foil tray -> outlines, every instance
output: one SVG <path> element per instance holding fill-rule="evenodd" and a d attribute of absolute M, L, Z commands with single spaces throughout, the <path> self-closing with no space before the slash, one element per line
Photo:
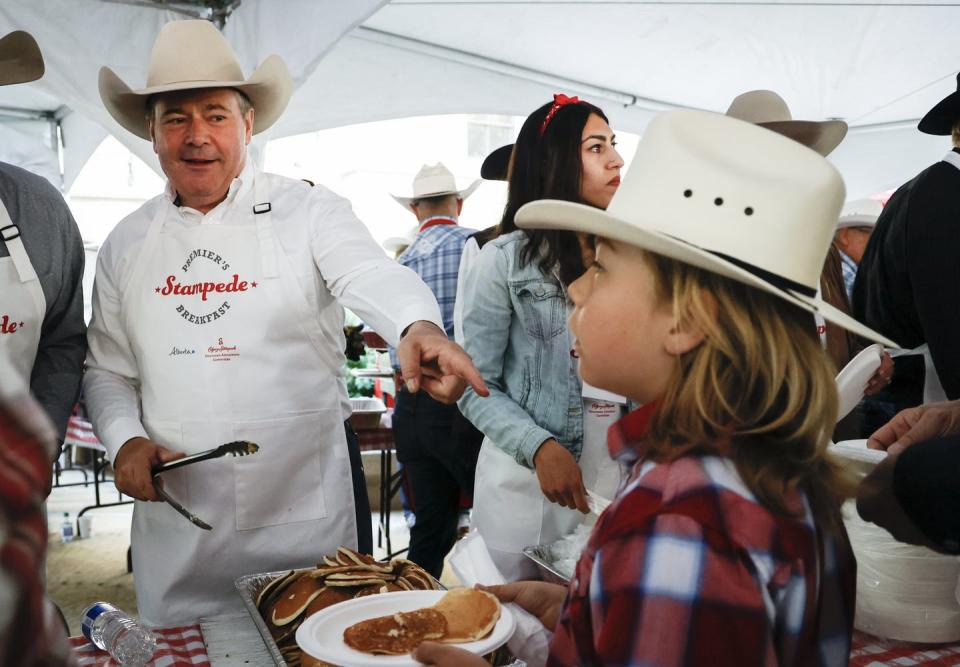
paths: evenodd
<path fill-rule="evenodd" d="M 287 667 L 287 664 L 269 631 L 267 626 L 260 614 L 256 604 L 257 597 L 266 584 L 279 576 L 287 574 L 290 570 L 283 570 L 275 572 L 245 575 L 235 580 L 235 585 L 242 599 L 245 606 L 260 634 L 269 653 L 278 667 Z M 315 568 L 304 568 L 294 571 L 298 573 L 312 570 Z"/>
<path fill-rule="evenodd" d="M 555 564 L 556 560 L 553 554 L 553 543 L 538 545 L 524 548 L 522 552 L 525 556 L 537 565 L 546 582 L 568 585 L 570 580 L 568 576 L 557 568 Z"/>
<path fill-rule="evenodd" d="M 288 667 L 288 663 L 284 659 L 265 622 L 257 609 L 256 599 L 263 588 L 276 577 L 287 574 L 291 570 L 283 570 L 275 572 L 245 575 L 235 580 L 235 585 L 245 606 L 260 634 L 269 653 L 278 667 Z M 298 574 L 316 569 L 309 567 L 293 570 Z M 439 590 L 447 590 L 434 578 L 433 581 Z"/>

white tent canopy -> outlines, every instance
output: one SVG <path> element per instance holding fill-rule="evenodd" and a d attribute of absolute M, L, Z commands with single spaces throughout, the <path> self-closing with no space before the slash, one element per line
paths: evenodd
<path fill-rule="evenodd" d="M 102 107 L 97 92 L 97 70 L 107 63 L 135 88 L 144 84 L 150 48 L 162 23 L 199 14 L 225 19 L 223 30 L 248 73 L 270 53 L 279 53 L 289 65 L 298 88 L 287 112 L 264 139 L 367 121 L 442 113 L 491 113 L 525 115 L 560 90 L 585 97 L 605 109 L 614 128 L 640 133 L 654 112 L 667 108 L 691 107 L 723 111 L 736 94 L 755 88 L 775 89 L 787 100 L 796 119 L 842 118 L 852 126 L 847 138 L 831 157 L 846 177 L 850 198 L 870 195 L 899 185 L 947 151 L 948 140 L 919 134 L 915 123 L 929 107 L 954 89 L 960 54 L 955 32 L 960 22 L 960 5 L 934 2 L 810 2 L 535 0 L 505 2 L 501 0 L 189 0 L 4 0 L 0 5 L 0 32 L 24 28 L 36 37 L 47 61 L 47 74 L 37 83 L 0 88 L 0 119 L 14 120 L 13 108 L 41 112 L 36 120 L 15 120 L 0 131 L 0 160 L 50 165 L 50 124 L 61 123 L 64 187 L 68 187 L 94 148 L 109 132 L 154 165 L 151 146 L 120 129 Z M 23 135 L 14 153 L 10 133 Z"/>

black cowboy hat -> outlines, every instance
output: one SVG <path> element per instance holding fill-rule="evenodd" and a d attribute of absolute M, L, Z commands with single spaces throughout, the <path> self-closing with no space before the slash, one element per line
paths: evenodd
<path fill-rule="evenodd" d="M 504 181 L 508 181 L 508 168 L 514 144 L 511 143 L 500 147 L 491 152 L 484 160 L 481 166 L 480 174 L 483 179 Z"/>
<path fill-rule="evenodd" d="M 960 119 L 960 72 L 957 76 L 957 91 L 947 96 L 926 113 L 919 123 L 917 128 L 922 132 L 933 135 L 950 135 L 955 122 Z"/>

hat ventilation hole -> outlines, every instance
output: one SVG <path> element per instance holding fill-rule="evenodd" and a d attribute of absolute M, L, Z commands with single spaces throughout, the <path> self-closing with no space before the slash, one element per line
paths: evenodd
<path fill-rule="evenodd" d="M 686 189 L 683 193 L 684 197 L 689 198 L 691 197 L 693 193 L 692 190 L 688 189 Z"/>
<path fill-rule="evenodd" d="M 745 215 L 750 216 L 754 213 L 754 209 L 751 207 L 746 207 L 744 211 Z"/>
<path fill-rule="evenodd" d="M 714 199 L 714 204 L 717 206 L 721 206 L 723 203 L 723 199 L 720 197 L 718 197 Z"/>

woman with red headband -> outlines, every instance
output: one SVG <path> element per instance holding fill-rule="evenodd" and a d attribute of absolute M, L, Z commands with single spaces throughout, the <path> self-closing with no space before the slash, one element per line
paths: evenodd
<path fill-rule="evenodd" d="M 518 230 L 513 219 L 520 206 L 537 199 L 558 199 L 605 208 L 619 185 L 622 161 L 606 117 L 600 108 L 574 97 L 555 95 L 554 100 L 533 112 L 523 124 L 510 159 L 508 199 L 496 238 L 485 244 L 460 287 L 464 306 L 462 329 L 466 348 L 492 391 L 490 397 L 482 399 L 468 389 L 459 403 L 462 412 L 485 436 L 477 464 L 473 521 L 506 579 L 536 578 L 536 567 L 521 554 L 524 547 L 553 541 L 574 530 L 588 511 L 586 488 L 611 498 L 619 481 L 619 471 L 604 448 L 606 427 L 620 415 L 617 403 L 589 399 L 579 378 L 567 321 L 571 306 L 565 287 L 578 278 L 593 260 L 589 240 L 570 231 Z"/>

